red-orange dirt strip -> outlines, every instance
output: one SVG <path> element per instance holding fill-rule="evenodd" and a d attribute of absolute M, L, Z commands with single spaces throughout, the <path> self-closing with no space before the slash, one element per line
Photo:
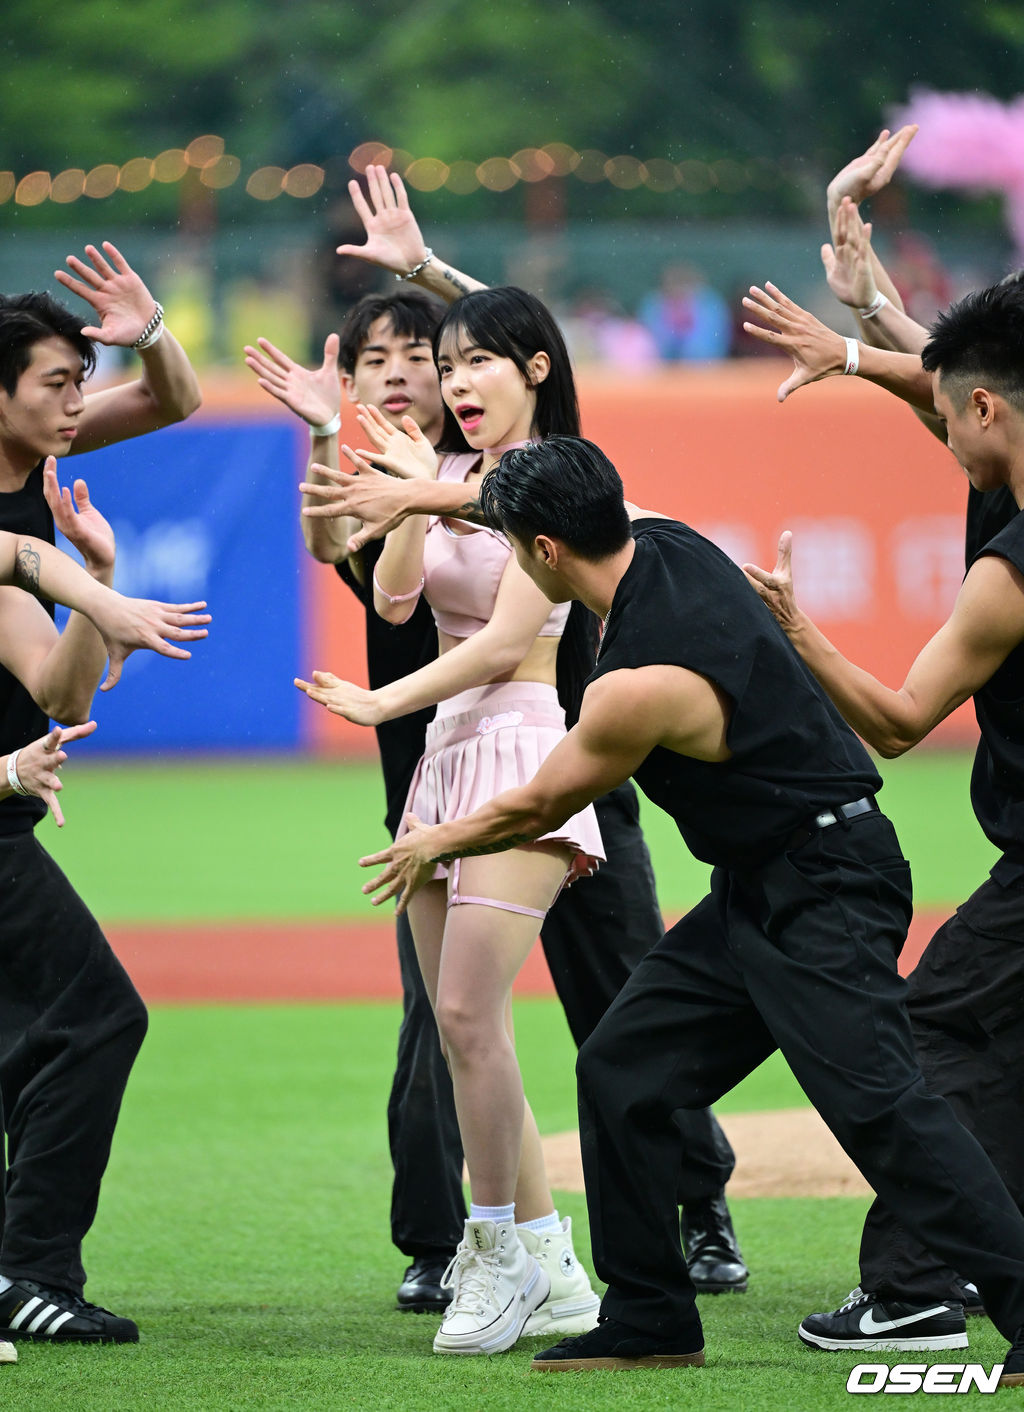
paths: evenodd
<path fill-rule="evenodd" d="M 216 924 L 115 925 L 106 929 L 109 939 L 146 1001 L 155 1003 L 373 1000 L 399 998 L 401 987 L 393 929 L 389 923 L 345 924 L 326 922 L 229 922 Z M 901 971 L 906 975 L 935 929 L 948 914 L 944 911 L 916 914 L 901 961 Z M 517 994 L 550 995 L 553 989 L 540 945 L 535 946 L 516 982 Z"/>

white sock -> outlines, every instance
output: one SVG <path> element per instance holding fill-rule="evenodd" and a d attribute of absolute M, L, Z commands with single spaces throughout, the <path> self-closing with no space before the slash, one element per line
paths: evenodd
<path fill-rule="evenodd" d="M 514 1204 L 503 1206 L 491 1206 L 479 1205 L 471 1202 L 469 1220 L 487 1220 L 492 1221 L 496 1224 L 507 1224 L 514 1222 Z"/>
<path fill-rule="evenodd" d="M 561 1231 L 561 1221 L 557 1209 L 546 1216 L 523 1222 L 517 1222 L 517 1228 L 530 1230 L 536 1232 L 549 1231 Z"/>
<path fill-rule="evenodd" d="M 4 1292 L 11 1287 L 14 1282 L 0 1274 L 0 1293 Z"/>

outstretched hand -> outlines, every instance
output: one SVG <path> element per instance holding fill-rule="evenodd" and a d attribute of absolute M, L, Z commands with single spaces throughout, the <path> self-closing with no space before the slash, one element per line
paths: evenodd
<path fill-rule="evenodd" d="M 856 309 L 866 308 L 874 301 L 878 292 L 871 256 L 872 224 L 863 222 L 856 205 L 849 197 L 844 197 L 836 214 L 834 229 L 834 245 L 824 244 L 821 248 L 821 256 L 830 290 L 840 302 Z"/>
<path fill-rule="evenodd" d="M 313 671 L 313 683 L 295 677 L 293 684 L 313 701 L 326 707 L 329 712 L 336 714 L 359 725 L 376 726 L 384 720 L 385 716 L 376 693 L 339 678 L 329 672 Z"/>
<path fill-rule="evenodd" d="M 87 569 L 94 574 L 103 574 L 113 569 L 116 549 L 113 531 L 103 515 L 92 504 L 86 482 L 80 477 L 73 482 L 73 491 L 59 485 L 55 458 L 49 457 L 45 461 L 43 481 L 44 496 L 53 516 L 56 528 L 83 556 Z"/>
<path fill-rule="evenodd" d="M 45 736 L 19 749 L 16 765 L 18 778 L 23 788 L 30 794 L 43 800 L 51 812 L 58 827 L 64 827 L 65 820 L 57 796 L 63 787 L 58 772 L 67 758 L 63 745 L 88 736 L 96 730 L 96 722 L 91 721 L 67 728 L 56 726 Z"/>
<path fill-rule="evenodd" d="M 405 814 L 405 821 L 408 831 L 387 849 L 359 860 L 360 867 L 372 867 L 382 864 L 386 865 L 383 872 L 362 886 L 361 892 L 368 895 L 373 894 L 372 905 L 377 906 L 397 895 L 396 915 L 404 913 L 412 896 L 432 878 L 435 868 L 436 846 L 433 842 L 437 827 L 424 825 L 413 813 Z"/>
<path fill-rule="evenodd" d="M 797 626 L 799 615 L 794 591 L 792 571 L 792 533 L 787 530 L 782 533 L 778 544 L 777 561 L 773 570 L 769 572 L 752 564 L 743 564 L 742 570 L 754 589 L 769 608 L 782 628 L 788 632 Z"/>
<path fill-rule="evenodd" d="M 372 444 L 373 450 L 362 449 L 354 454 L 402 478 L 411 479 L 436 478 L 438 466 L 437 453 L 414 419 L 403 415 L 401 428 L 395 427 L 375 406 L 358 404 L 356 418 Z"/>
<path fill-rule="evenodd" d="M 894 134 L 885 128 L 864 153 L 848 162 L 832 179 L 828 186 L 827 193 L 830 215 L 837 210 L 843 198 L 847 196 L 857 203 L 874 195 L 888 184 L 898 167 L 904 152 L 918 130 L 917 124 L 907 124 Z"/>
<path fill-rule="evenodd" d="M 131 347 L 141 335 L 156 311 L 156 301 L 141 278 L 111 242 L 103 241 L 103 253 L 93 245 L 86 245 L 85 252 L 92 264 L 87 264 L 76 256 L 68 256 L 66 262 L 78 279 L 61 270 L 55 271 L 55 278 L 66 288 L 90 304 L 98 316 L 99 325 L 82 327 L 82 333 L 87 337 L 109 346 Z"/>
<path fill-rule="evenodd" d="M 325 483 L 301 482 L 299 489 L 305 497 L 318 499 L 323 503 L 313 506 L 304 506 L 301 513 L 305 517 L 329 519 L 352 518 L 362 521 L 361 529 L 348 539 L 346 546 L 348 554 L 356 554 L 372 540 L 381 538 L 408 518 L 407 492 L 401 479 L 378 470 L 344 444 L 341 449 L 355 467 L 355 472 L 314 464 L 311 468 Z"/>
<path fill-rule="evenodd" d="M 109 657 L 108 674 L 100 689 L 107 692 L 119 682 L 124 661 L 132 652 L 141 648 L 152 650 L 159 655 L 180 659 L 190 659 L 190 652 L 173 644 L 206 638 L 208 634 L 204 624 L 211 622 L 210 614 L 200 611 L 206 608 L 206 602 L 174 605 L 161 602 L 126 597 L 110 590 L 102 605 L 92 615 L 92 620 L 103 638 Z"/>
<path fill-rule="evenodd" d="M 353 256 L 401 275 L 407 274 L 424 260 L 427 249 L 417 222 L 410 208 L 404 184 L 397 173 L 388 173 L 384 166 L 370 164 L 365 173 L 370 203 L 364 197 L 359 181 L 349 181 L 348 188 L 354 207 L 365 229 L 367 238 L 363 246 L 347 244 L 337 247 L 337 254 Z"/>
<path fill-rule="evenodd" d="M 788 352 L 794 360 L 794 372 L 777 388 L 777 399 L 780 403 L 800 387 L 828 376 L 841 373 L 845 366 L 846 345 L 843 338 L 829 329 L 811 314 L 796 304 L 771 283 L 767 281 L 764 289 L 752 285 L 742 304 L 762 320 L 762 324 L 743 322 L 744 330 L 760 340 Z"/>
<path fill-rule="evenodd" d="M 246 345 L 245 350 L 245 363 L 256 374 L 258 386 L 313 427 L 329 424 L 339 411 L 341 398 L 338 371 L 339 335 L 332 332 L 325 341 L 323 361 L 319 368 L 305 369 L 265 338 L 257 338 L 257 347 Z"/>

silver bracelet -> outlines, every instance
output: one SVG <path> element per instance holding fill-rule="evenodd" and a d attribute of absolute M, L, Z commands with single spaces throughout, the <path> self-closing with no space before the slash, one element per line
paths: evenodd
<path fill-rule="evenodd" d="M 325 438 L 338 434 L 342 424 L 342 418 L 339 410 L 327 423 L 318 425 L 308 424 L 311 438 L 321 437 Z"/>
<path fill-rule="evenodd" d="M 401 282 L 412 280 L 423 270 L 433 257 L 433 252 L 431 248 L 427 247 L 424 257 L 421 261 L 405 274 L 396 274 L 395 279 Z"/>
<path fill-rule="evenodd" d="M 162 335 L 163 331 L 164 309 L 160 303 L 156 301 L 154 314 L 144 328 L 142 332 L 132 345 L 135 350 L 142 351 L 154 345 Z"/>
<path fill-rule="evenodd" d="M 30 797 L 30 791 L 24 788 L 20 780 L 17 770 L 17 760 L 21 749 L 17 749 L 7 755 L 7 778 L 10 788 L 18 795 L 24 797 Z"/>

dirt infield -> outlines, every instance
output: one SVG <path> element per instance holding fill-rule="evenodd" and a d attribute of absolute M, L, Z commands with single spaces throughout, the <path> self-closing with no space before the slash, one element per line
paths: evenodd
<path fill-rule="evenodd" d="M 111 925 L 106 930 L 112 944 L 148 1004 L 172 1003 L 377 1000 L 399 998 L 401 987 L 392 924 L 384 921 L 356 925 L 327 922 L 227 922 L 220 924 Z M 923 912 L 915 916 L 901 960 L 901 969 L 905 975 L 946 913 Z M 540 946 L 534 948 L 516 983 L 517 994 L 550 995 L 553 989 Z"/>
<path fill-rule="evenodd" d="M 812 1108 L 741 1114 L 719 1114 L 719 1119 L 737 1155 L 736 1169 L 728 1187 L 731 1197 L 803 1197 L 860 1196 L 870 1194 L 870 1188 Z M 549 1177 L 553 1188 L 574 1192 L 584 1190 L 578 1134 L 574 1131 L 544 1137 L 543 1144 Z"/>

